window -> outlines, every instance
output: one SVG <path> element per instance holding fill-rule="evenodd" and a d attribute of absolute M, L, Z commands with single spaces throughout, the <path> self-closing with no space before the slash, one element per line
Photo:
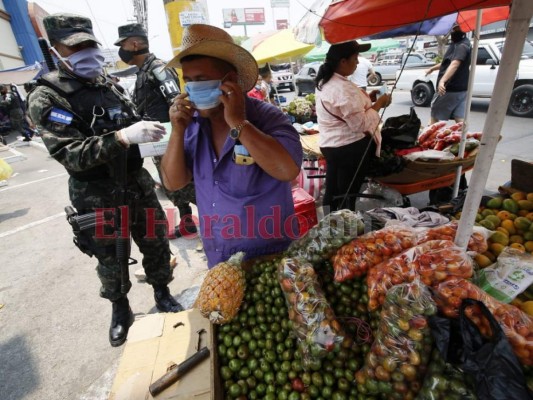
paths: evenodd
<path fill-rule="evenodd" d="M 487 60 L 492 59 L 491 55 L 489 53 L 486 48 L 482 47 L 478 47 L 478 52 L 476 64 L 479 65 L 485 65 L 487 64 Z"/>

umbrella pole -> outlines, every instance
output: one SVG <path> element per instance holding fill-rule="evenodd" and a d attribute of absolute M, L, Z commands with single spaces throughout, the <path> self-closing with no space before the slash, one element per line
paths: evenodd
<path fill-rule="evenodd" d="M 502 58 L 497 76 L 493 93 L 499 94 L 491 99 L 484 126 L 479 153 L 476 159 L 471 179 L 472 183 L 468 191 L 459 224 L 455 244 L 466 249 L 472 231 L 481 198 L 483 194 L 503 123 L 514 84 L 514 80 L 533 13 L 533 2 L 529 0 L 515 0 L 512 5 Z"/>
<path fill-rule="evenodd" d="M 470 71 L 465 109 L 464 123 L 462 128 L 461 137 L 458 155 L 459 160 L 464 158 L 466 142 L 466 137 L 468 126 L 472 96 L 473 85 L 476 69 L 478 51 L 479 41 L 479 34 L 481 26 L 482 16 L 483 10 L 479 9 L 477 12 L 476 21 L 476 26 L 474 32 L 474 45 L 472 49 Z M 457 197 L 459 190 L 460 180 L 462 173 L 462 166 L 458 165 L 456 172 L 456 176 L 452 194 L 452 198 Z"/>

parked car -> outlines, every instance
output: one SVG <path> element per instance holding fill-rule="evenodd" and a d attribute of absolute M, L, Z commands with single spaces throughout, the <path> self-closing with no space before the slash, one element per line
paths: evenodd
<path fill-rule="evenodd" d="M 272 72 L 272 83 L 276 90 L 287 89 L 291 91 L 295 90 L 293 79 L 293 75 L 291 65 L 288 63 L 284 64 L 270 65 Z"/>
<path fill-rule="evenodd" d="M 410 53 L 405 52 L 401 56 L 393 55 L 389 56 L 380 63 L 379 61 L 374 64 L 373 68 L 376 74 L 372 77 L 369 77 L 368 82 L 369 86 L 377 86 L 381 84 L 383 80 L 396 80 L 396 72 L 399 71 L 404 63 L 408 66 L 421 66 L 427 68 L 435 63 L 428 60 L 423 54 L 417 53 Z"/>
<path fill-rule="evenodd" d="M 296 88 L 297 95 L 301 96 L 304 94 L 315 93 L 315 79 L 319 69 L 323 62 L 313 62 L 311 63 L 305 64 L 294 78 L 294 84 Z"/>
<path fill-rule="evenodd" d="M 492 98 L 494 87 L 500 63 L 504 39 L 486 39 L 479 42 L 472 96 L 478 98 Z M 522 59 L 519 64 L 510 101 L 508 107 L 508 112 L 512 115 L 524 117 L 533 117 L 533 43 L 526 41 L 523 48 Z M 434 72 L 428 76 L 425 76 L 425 68 L 410 68 L 404 70 L 397 80 L 396 85 L 396 90 L 410 90 L 412 102 L 415 106 L 428 107 L 434 95 L 438 73 Z"/>

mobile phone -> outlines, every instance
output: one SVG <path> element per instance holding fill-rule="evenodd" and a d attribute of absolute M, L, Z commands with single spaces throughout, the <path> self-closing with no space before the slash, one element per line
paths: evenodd
<path fill-rule="evenodd" d="M 240 144 L 236 144 L 234 147 L 233 156 L 233 158 L 236 164 L 241 165 L 251 165 L 255 163 L 255 161 L 248 151 L 244 146 Z"/>
<path fill-rule="evenodd" d="M 385 82 L 380 88 L 379 90 L 379 94 L 377 95 L 377 99 L 378 98 L 384 94 L 387 94 L 388 92 L 388 86 Z"/>

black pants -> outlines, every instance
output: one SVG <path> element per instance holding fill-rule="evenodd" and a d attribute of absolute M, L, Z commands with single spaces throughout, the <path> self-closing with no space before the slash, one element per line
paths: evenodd
<path fill-rule="evenodd" d="M 326 160 L 326 184 L 325 193 L 323 201 L 323 206 L 329 206 L 330 211 L 335 211 L 341 208 L 346 208 L 355 211 L 355 203 L 356 197 L 364 181 L 368 167 L 369 160 L 374 154 L 376 150 L 375 144 L 370 136 L 365 136 L 364 138 L 351 144 L 336 148 L 330 147 L 320 149 Z M 352 186 L 350 185 L 359 166 L 359 170 Z M 343 198 L 348 194 L 346 200 Z"/>

